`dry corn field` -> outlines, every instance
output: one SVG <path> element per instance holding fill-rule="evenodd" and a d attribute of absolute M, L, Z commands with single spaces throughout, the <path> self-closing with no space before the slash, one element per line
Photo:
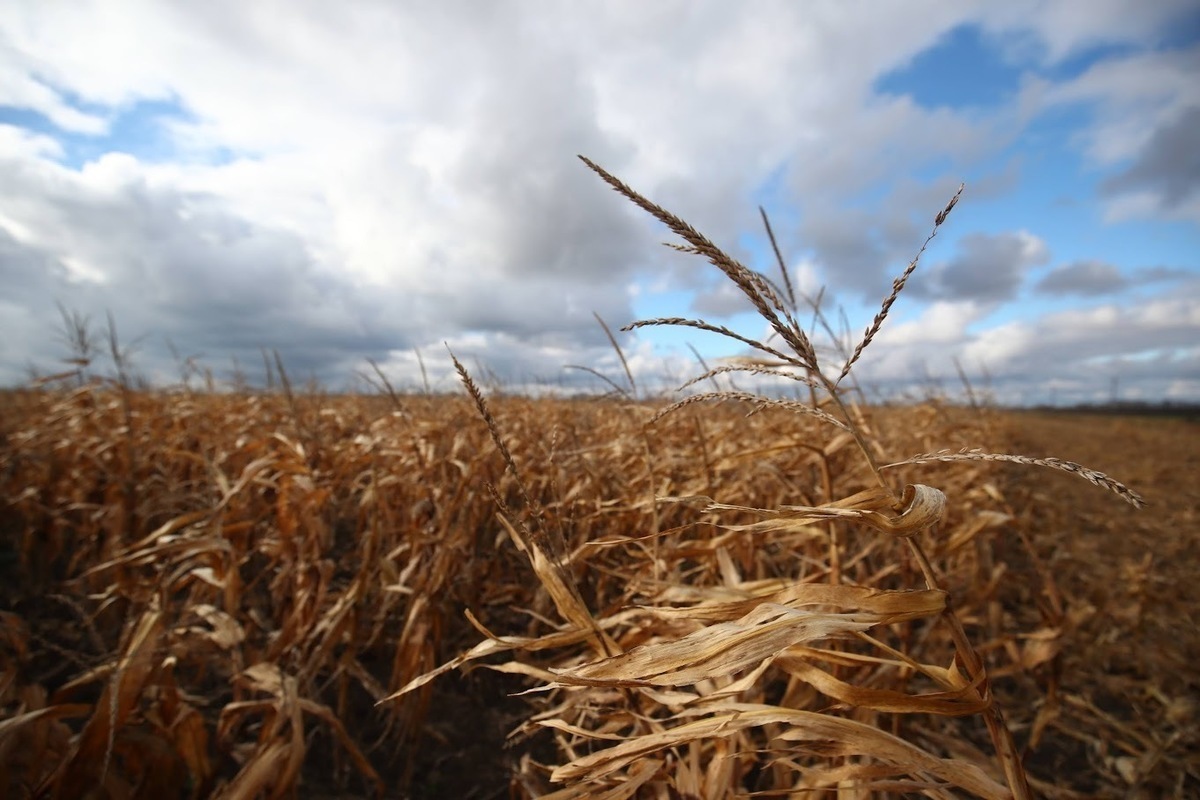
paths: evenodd
<path fill-rule="evenodd" d="M 613 402 L 500 399 L 493 409 L 525 489 L 505 469 L 474 406 L 462 397 L 405 398 L 400 409 L 375 399 L 132 395 L 127 423 L 121 395 L 87 386 L 71 392 L 14 394 L 5 398 L 2 471 L 4 482 L 0 768 L 6 796 L 97 797 L 249 797 L 315 793 L 431 797 L 632 797 L 821 796 L 820 791 L 1008 797 L 986 726 L 980 674 L 967 667 L 945 615 L 948 600 L 979 657 L 1035 791 L 1050 796 L 1189 796 L 1200 786 L 1195 719 L 1197 438 L 1193 422 L 1089 417 L 1048 418 L 931 406 L 879 411 L 863 421 L 887 458 L 969 446 L 1083 456 L 1143 486 L 1151 506 L 1142 512 L 1068 474 L 984 461 L 897 467 L 896 481 L 940 487 L 948 499 L 940 522 L 917 535 L 942 590 L 930 591 L 903 538 L 836 509 L 873 485 L 849 435 L 825 436 L 819 420 L 722 406 L 686 409 L 645 427 L 654 406 Z M 470 657 L 480 669 L 423 682 L 420 676 Z M 829 515 L 795 519 L 746 509 L 827 508 Z M 664 497 L 710 497 L 735 508 L 706 511 L 707 500 L 663 503 Z M 509 511 L 500 515 L 488 483 Z"/>
<path fill-rule="evenodd" d="M 277 393 L 135 392 L 121 379 L 9 392 L 1 409 L 0 790 L 8 797 L 208 797 L 621 798 L 832 797 L 1189 797 L 1200 793 L 1196 552 L 1198 440 L 1194 421 L 1038 415 L 935 403 L 873 409 L 862 403 L 851 373 L 916 265 L 903 272 L 860 341 L 828 349 L 797 323 L 794 292 L 735 262 L 698 233 L 588 162 L 608 183 L 665 224 L 743 290 L 773 332 L 761 342 L 698 320 L 658 319 L 634 325 L 684 325 L 728 336 L 758 354 L 700 375 L 717 389 L 674 402 L 639 400 L 634 380 L 607 398 L 563 400 L 485 395 L 456 360 L 467 395 L 320 396 Z M 791 394 L 752 395 L 732 383 L 747 376 L 793 382 Z M 958 196 L 936 217 L 935 234 Z"/>

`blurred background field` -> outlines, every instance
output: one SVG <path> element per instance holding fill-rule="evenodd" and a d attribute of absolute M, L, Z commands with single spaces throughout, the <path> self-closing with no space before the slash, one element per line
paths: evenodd
<path fill-rule="evenodd" d="M 6 393 L 0 418 L 0 565 L 0 778 L 8 797 L 318 796 L 521 797 L 551 792 L 550 768 L 611 744 L 531 721 L 553 717 L 557 693 L 511 696 L 539 681 L 489 670 L 453 671 L 396 700 L 379 701 L 485 639 L 463 613 L 497 636 L 543 636 L 564 624 L 500 518 L 487 482 L 516 517 L 529 518 L 475 408 L 462 396 L 361 397 L 278 394 L 139 393 L 87 386 Z M 1119 478 L 1150 503 L 1140 511 L 1074 477 L 1037 467 L 977 462 L 902 467 L 896 479 L 939 487 L 949 497 L 946 520 L 924 545 L 988 671 L 1035 788 L 1050 797 L 1189 796 L 1200 790 L 1196 697 L 1200 695 L 1196 565 L 1200 439 L 1195 418 L 999 411 L 931 403 L 862 411 L 865 425 L 889 460 L 964 446 L 1075 460 Z M 700 591 L 736 593 L 754 580 L 887 587 L 919 585 L 919 573 L 895 540 L 841 522 L 781 533 L 724 530 L 687 504 L 655 502 L 655 497 L 701 495 L 742 506 L 819 505 L 859 490 L 867 479 L 845 442 L 794 416 L 724 405 L 690 408 L 645 427 L 658 404 L 498 397 L 493 409 L 541 519 L 561 542 L 567 571 L 596 619 Z M 847 706 L 768 671 L 758 698 L 858 719 L 1002 779 L 978 716 L 899 714 Z M 810 763 L 859 764 L 747 734 L 722 775 L 700 775 L 700 788 L 714 796 L 786 791 Z M 887 627 L 887 640 L 923 662 L 949 665 L 954 648 L 934 621 L 918 620 Z M 717 759 L 709 744 L 664 749 L 653 773 L 627 796 L 668 796 L 688 759 Z M 841 678 L 879 686 L 902 685 L 904 677 L 842 665 Z M 576 659 L 569 648 L 521 654 L 531 671 Z M 662 631 L 613 627 L 625 649 Z M 622 709 L 616 700 L 606 711 L 618 736 Z"/>

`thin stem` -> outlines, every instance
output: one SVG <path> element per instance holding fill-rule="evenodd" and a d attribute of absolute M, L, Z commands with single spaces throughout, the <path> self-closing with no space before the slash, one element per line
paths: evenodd
<path fill-rule="evenodd" d="M 1000 708 L 994 701 L 985 665 L 973 647 L 953 607 L 951 594 L 947 592 L 942 615 L 949 627 L 957 653 L 971 678 L 979 680 L 979 697 L 987 706 L 983 714 L 994 747 L 1001 760 L 1008 785 L 1016 800 L 1032 800 L 1033 796 L 1026 775 L 1015 745 Z M 928 589 L 940 590 L 932 565 L 915 537 L 907 537 L 906 542 L 924 577 Z"/>

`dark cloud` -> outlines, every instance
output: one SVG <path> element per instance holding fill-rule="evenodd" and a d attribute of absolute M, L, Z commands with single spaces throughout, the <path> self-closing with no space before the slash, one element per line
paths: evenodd
<path fill-rule="evenodd" d="M 802 213 L 799 224 L 790 228 L 776 227 L 785 258 L 795 251 L 810 254 L 824 284 L 835 290 L 875 303 L 889 291 L 893 280 L 908 264 L 930 232 L 935 216 L 943 209 L 960 185 L 959 179 L 944 175 L 931 181 L 898 180 L 886 194 L 871 203 L 858 203 L 855 207 L 810 200 L 801 203 Z M 991 172 L 981 176 L 978 185 L 973 187 L 973 197 L 992 196 L 1010 179 Z M 941 247 L 941 240 L 934 239 L 923 259 L 927 260 Z"/>
<path fill-rule="evenodd" d="M 1200 147 L 1197 143 L 1197 136 L 1200 129 L 1200 106 L 1192 106 L 1183 111 L 1178 117 L 1156 130 L 1129 168 L 1103 181 L 1100 191 L 1108 197 L 1134 191 L 1149 191 L 1157 196 L 1160 208 L 1166 211 L 1175 210 L 1194 197 L 1200 189 Z"/>
<path fill-rule="evenodd" d="M 834 289 L 874 302 L 890 287 L 892 279 L 917 250 L 924 235 L 911 212 L 893 204 L 872 210 L 837 208 L 822 204 L 807 207 L 795 234 L 787 237 L 797 242 L 799 249 L 810 254 L 824 282 Z"/>
<path fill-rule="evenodd" d="M 1196 270 L 1164 266 L 1138 268 L 1135 273 L 1134 283 L 1145 283 L 1191 279 L 1195 279 L 1197 275 Z"/>
<path fill-rule="evenodd" d="M 829 208 L 813 208 L 806 213 L 799 227 L 798 234 L 805 247 L 813 252 L 815 260 L 834 285 L 861 292 L 865 296 L 875 296 L 885 281 L 887 268 L 897 254 L 892 243 L 888 241 L 875 216 L 864 211 Z"/>
<path fill-rule="evenodd" d="M 0 176 L 19 198 L 24 242 L 0 227 L 0 277 L 8 289 L 2 308 L 7 328 L 4 381 L 20 380 L 22 359 L 49 373 L 67 353 L 52 335 L 59 322 L 55 302 L 90 319 L 97 331 L 111 311 L 123 340 L 139 339 L 134 359 L 144 374 L 172 379 L 178 371 L 168 342 L 184 357 L 196 355 L 220 374 L 228 374 L 234 359 L 253 379 L 262 377 L 262 350 L 277 350 L 294 376 L 338 387 L 369 359 L 406 366 L 393 356 L 419 347 L 428 354 L 432 373 L 444 376 L 449 373 L 441 342 L 458 340 L 495 372 L 518 381 L 542 377 L 552 385 L 570 380 L 559 375 L 564 363 L 601 363 L 612 350 L 592 312 L 599 313 L 614 329 L 633 319 L 627 282 L 633 260 L 627 250 L 642 237 L 616 197 L 573 158 L 566 165 L 577 169 L 568 201 L 540 200 L 563 224 L 564 237 L 528 238 L 529 245 L 495 253 L 474 282 L 468 265 L 416 274 L 420 281 L 396 286 L 362 284 L 352 272 L 327 269 L 297 234 L 240 216 L 219 197 L 152 184 L 136 171 L 96 182 L 51 164 L 32 170 L 0 161 Z M 402 369 L 401 376 L 411 382 L 420 371 Z"/>
<path fill-rule="evenodd" d="M 1027 232 L 995 234 L 977 233 L 963 236 L 958 245 L 959 252 L 948 261 L 936 264 L 927 270 L 922 279 L 914 282 L 911 290 L 914 295 L 949 300 L 972 300 L 986 303 L 1001 302 L 1015 297 L 1027 272 L 1033 267 L 1045 263 L 1049 258 L 1049 252 L 1043 240 Z"/>
<path fill-rule="evenodd" d="M 1128 285 L 1127 280 L 1116 266 L 1096 260 L 1075 262 L 1055 268 L 1045 275 L 1033 288 L 1040 293 L 1055 295 L 1067 295 L 1071 294 L 1090 296 L 1101 295 L 1119 291 Z"/>
<path fill-rule="evenodd" d="M 213 198 L 154 186 L 135 178 L 116 180 L 104 187 L 72 179 L 69 173 L 54 167 L 39 171 L 15 169 L 11 163 L 0 163 L 0 180 L 21 196 L 22 223 L 27 241 L 0 230 L 0 271 L 10 296 L 31 312 L 39 329 L 20 331 L 32 342 L 45 342 L 30 348 L 29 359 L 43 363 L 65 355 L 51 333 L 59 323 L 55 302 L 100 326 L 111 313 L 124 340 L 139 339 L 138 356 L 146 373 L 170 371 L 167 337 L 185 354 L 201 352 L 211 359 L 259 360 L 260 348 L 277 349 L 300 371 L 329 380 L 353 352 L 361 359 L 408 346 L 414 339 L 402 321 L 419 318 L 409 298 L 388 298 L 400 308 L 388 308 L 384 298 L 357 290 L 351 283 L 320 267 L 296 234 L 255 224 L 225 209 Z"/>
<path fill-rule="evenodd" d="M 691 304 L 691 311 L 705 318 L 714 318 L 727 317 L 742 313 L 754 311 L 754 307 L 743 291 L 730 281 L 724 280 L 708 288 L 697 292 Z"/>
<path fill-rule="evenodd" d="M 1096 260 L 1085 260 L 1056 267 L 1044 276 L 1034 287 L 1036 292 L 1052 295 L 1067 295 L 1096 296 L 1114 293 L 1137 286 L 1196 277 L 1196 272 L 1186 269 L 1162 266 L 1136 268 L 1127 276 L 1114 265 Z"/>
<path fill-rule="evenodd" d="M 68 274 L 67 268 L 55 257 L 41 248 L 22 244 L 7 230 L 0 226 L 0 285 L 5 286 L 5 300 L 15 305 L 25 305 L 34 299 L 45 297 L 55 286 L 56 281 L 64 281 Z"/>

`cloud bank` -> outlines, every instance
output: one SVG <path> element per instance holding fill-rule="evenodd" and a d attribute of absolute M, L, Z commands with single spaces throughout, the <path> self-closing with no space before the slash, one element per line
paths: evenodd
<path fill-rule="evenodd" d="M 617 376 L 619 367 L 593 312 L 616 328 L 640 315 L 697 314 L 742 322 L 745 306 L 701 264 L 657 245 L 667 233 L 591 175 L 574 155 L 583 152 L 759 269 L 772 270 L 756 206 L 767 206 L 794 277 L 865 324 L 961 179 L 969 191 L 927 257 L 879 348 L 904 347 L 903 359 L 864 360 L 862 376 L 896 388 L 905 381 L 882 364 L 903 363 L 916 377 L 960 363 L 1018 387 L 1048 378 L 1036 365 L 1050 360 L 1079 381 L 1078 398 L 1109 391 L 1107 366 L 1153 390 L 1200 397 L 1188 337 L 1198 334 L 1196 291 L 1156 292 L 1150 270 L 1162 269 L 1189 287 L 1199 265 L 1183 256 L 1200 222 L 1192 130 L 1200 103 L 1194 82 L 1200 43 L 1169 39 L 1194 13 L 1190 3 L 920 3 L 900 9 L 853 3 L 539 5 L 527 2 L 460 2 L 426 6 L 357 0 L 351 3 L 9 3 L 0 14 L 0 264 L 1 383 L 24 381 L 30 367 L 53 372 L 63 356 L 56 303 L 100 321 L 111 312 L 125 338 L 139 338 L 135 362 L 151 380 L 172 380 L 180 369 L 172 353 L 201 356 L 221 375 L 277 349 L 292 372 L 340 389 L 372 358 L 401 386 L 420 385 L 419 351 L 440 389 L 452 387 L 444 344 L 515 386 L 587 387 L 596 379 L 563 366 L 583 363 Z M 985 103 L 938 102 L 924 90 L 954 71 L 919 77 L 913 67 L 965 29 L 1008 79 Z M 1112 260 L 1103 249 L 1084 250 L 1059 218 L 1021 210 L 1030 195 L 1047 207 L 1064 192 L 1040 162 L 1074 152 L 1070 196 L 1091 227 L 1143 254 Z M 692 358 L 677 339 L 651 332 L 621 337 L 646 384 L 685 369 Z M 1000 309 L 1014 303 L 1028 308 L 1013 319 Z"/>

